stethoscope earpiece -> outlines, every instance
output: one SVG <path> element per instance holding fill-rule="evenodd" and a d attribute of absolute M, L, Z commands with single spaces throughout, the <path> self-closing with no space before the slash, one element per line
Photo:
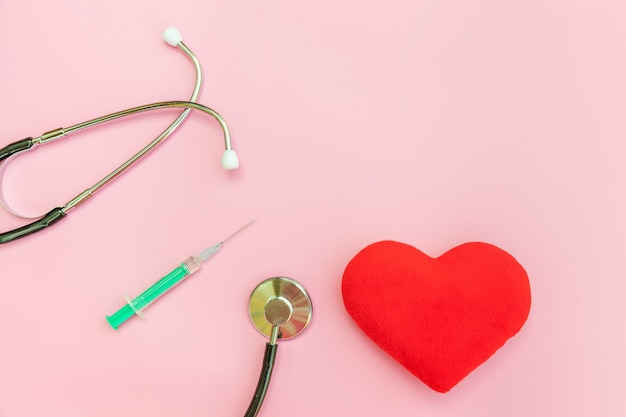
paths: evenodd
<path fill-rule="evenodd" d="M 183 41 L 182 36 L 178 30 L 174 27 L 170 26 L 163 31 L 162 36 L 163 40 L 170 45 L 176 47 L 181 42 Z"/>
<path fill-rule="evenodd" d="M 232 149 L 227 149 L 223 152 L 222 159 L 222 167 L 227 170 L 233 170 L 239 168 L 239 159 L 237 153 Z"/>

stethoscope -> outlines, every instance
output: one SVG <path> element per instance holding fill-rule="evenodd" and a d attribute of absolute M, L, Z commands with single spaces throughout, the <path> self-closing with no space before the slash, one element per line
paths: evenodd
<path fill-rule="evenodd" d="M 274 277 L 264 281 L 255 288 L 251 295 L 249 303 L 249 315 L 254 325 L 260 333 L 269 338 L 265 350 L 260 376 L 252 399 L 244 417 L 253 417 L 257 415 L 264 400 L 271 378 L 277 351 L 277 341 L 290 339 L 298 335 L 309 325 L 312 315 L 312 305 L 310 297 L 303 286 L 295 280 L 284 277 Z"/>
<path fill-rule="evenodd" d="M 181 108 L 185 109 L 167 128 L 140 151 L 98 182 L 72 199 L 64 205 L 53 209 L 30 224 L 0 234 L 0 243 L 6 243 L 42 230 L 64 218 L 66 214 L 90 198 L 99 190 L 144 157 L 177 129 L 192 109 L 199 110 L 208 114 L 217 120 L 223 130 L 225 150 L 222 156 L 222 167 L 228 170 L 236 169 L 239 165 L 238 156 L 232 148 L 227 124 L 219 114 L 210 108 L 196 102 L 202 82 L 202 72 L 198 59 L 182 41 L 182 37 L 175 28 L 167 28 L 162 35 L 167 44 L 177 47 L 191 59 L 196 69 L 196 80 L 193 92 L 189 101 L 171 101 L 159 102 L 131 108 L 94 119 L 65 128 L 54 129 L 35 138 L 30 137 L 10 144 L 0 150 L 0 204 L 9 212 L 22 218 L 34 218 L 19 213 L 8 204 L 2 193 L 1 181 L 4 170 L 8 161 L 23 152 L 99 124 L 146 111 L 168 108 Z M 302 285 L 293 279 L 282 277 L 274 277 L 261 282 L 252 292 L 249 302 L 249 315 L 256 329 L 270 340 L 266 344 L 260 376 L 252 399 L 244 417 L 256 417 L 265 398 L 269 386 L 276 357 L 278 340 L 286 340 L 297 336 L 309 325 L 312 315 L 312 305 L 310 297 Z"/>
<path fill-rule="evenodd" d="M 0 204 L 9 212 L 22 218 L 37 219 L 33 222 L 23 226 L 0 234 L 0 244 L 9 242 L 26 236 L 42 230 L 66 217 L 69 212 L 83 203 L 94 195 L 99 190 L 135 164 L 153 150 L 175 131 L 187 117 L 192 109 L 199 110 L 215 118 L 223 131 L 225 150 L 222 156 L 222 167 L 228 170 L 239 168 L 238 156 L 232 148 L 228 126 L 223 118 L 213 109 L 195 102 L 198 98 L 202 82 L 202 71 L 198 60 L 191 50 L 182 42 L 182 35 L 174 28 L 170 27 L 163 32 L 163 38 L 169 45 L 178 47 L 193 63 L 196 71 L 196 79 L 193 91 L 189 101 L 165 101 L 135 107 L 100 117 L 65 128 L 59 128 L 45 133 L 35 138 L 31 137 L 11 143 L 0 150 Z M 140 151 L 88 189 L 82 192 L 62 206 L 54 208 L 44 215 L 34 217 L 22 214 L 12 208 L 6 200 L 2 192 L 2 176 L 7 164 L 10 160 L 28 150 L 32 150 L 39 146 L 91 127 L 120 118 L 144 112 L 166 108 L 181 108 L 185 109 L 168 127 Z"/>

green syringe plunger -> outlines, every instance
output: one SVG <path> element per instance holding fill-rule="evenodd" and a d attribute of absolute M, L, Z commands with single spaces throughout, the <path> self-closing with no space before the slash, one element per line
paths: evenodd
<path fill-rule="evenodd" d="M 115 329 L 132 317 L 136 315 L 143 319 L 144 317 L 142 312 L 146 307 L 159 298 L 190 275 L 201 269 L 202 263 L 205 262 L 220 250 L 223 245 L 250 225 L 254 220 L 242 227 L 227 238 L 217 244 L 206 249 L 196 256 L 191 256 L 185 260 L 177 267 L 160 279 L 134 299 L 128 296 L 124 296 L 127 304 L 111 315 L 106 317 L 109 324 Z"/>

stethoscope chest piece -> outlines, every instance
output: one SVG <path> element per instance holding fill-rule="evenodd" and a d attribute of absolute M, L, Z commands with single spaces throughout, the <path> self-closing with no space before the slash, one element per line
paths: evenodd
<path fill-rule="evenodd" d="M 262 404 L 270 382 L 277 350 L 277 340 L 291 338 L 301 333 L 310 324 L 312 313 L 312 305 L 310 297 L 302 285 L 296 281 L 285 277 L 274 277 L 261 282 L 252 292 L 249 303 L 249 312 L 251 320 L 259 332 L 269 338 L 266 347 L 260 376 L 253 397 L 244 417 L 256 417 Z"/>
<path fill-rule="evenodd" d="M 299 334 L 309 325 L 312 315 L 312 303 L 308 294 L 302 285 L 293 279 L 282 277 L 274 277 L 261 282 L 252 292 L 249 303 L 249 312 L 251 320 L 258 331 L 267 337 L 271 338 L 273 328 L 278 327 L 278 338 L 283 340 L 291 338 Z"/>

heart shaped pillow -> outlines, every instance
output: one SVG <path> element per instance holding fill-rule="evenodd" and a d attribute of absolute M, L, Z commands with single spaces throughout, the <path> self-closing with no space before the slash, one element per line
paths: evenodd
<path fill-rule="evenodd" d="M 342 279 L 342 292 L 346 310 L 365 334 L 387 353 L 435 391 L 447 392 L 492 355 L 510 338 L 518 332 L 527 319 L 531 302 L 529 281 L 525 270 L 511 255 L 492 245 L 478 242 L 466 243 L 454 248 L 437 258 L 431 258 L 412 246 L 394 241 L 381 241 L 368 246 L 358 253 L 347 265 Z"/>

